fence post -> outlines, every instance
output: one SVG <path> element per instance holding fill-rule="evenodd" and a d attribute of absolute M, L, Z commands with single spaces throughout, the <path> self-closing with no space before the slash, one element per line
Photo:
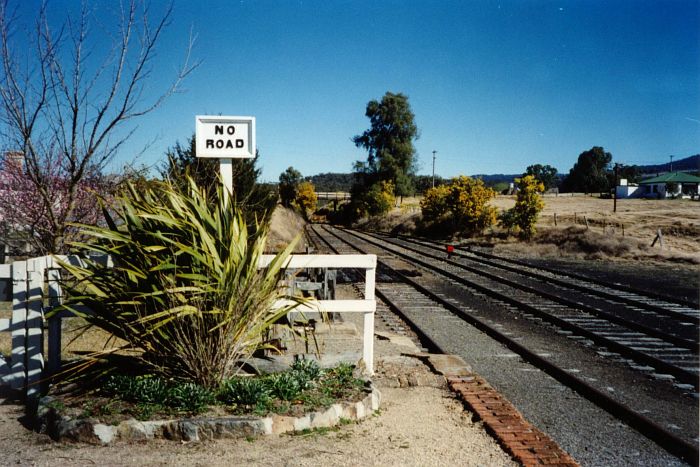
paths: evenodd
<path fill-rule="evenodd" d="M 371 377 L 374 373 L 373 368 L 373 355 L 374 333 L 374 312 L 364 312 L 363 335 L 363 360 L 368 373 Z M 366 270 L 364 300 L 375 300 L 375 268 Z"/>
<path fill-rule="evenodd" d="M 47 368 L 50 374 L 52 375 L 60 371 L 61 367 L 61 349 L 62 327 L 62 320 L 59 316 L 54 316 L 48 320 L 48 361 Z M 60 305 L 62 301 L 61 291 L 59 283 L 60 277 L 60 270 L 55 268 L 47 269 L 48 290 L 49 298 L 49 306 L 53 309 Z"/>
<path fill-rule="evenodd" d="M 43 304 L 44 264 L 45 258 L 40 258 L 27 262 L 28 289 L 27 294 L 27 312 L 26 327 L 27 331 L 26 354 L 27 388 L 26 395 L 29 402 L 39 398 L 41 391 L 40 382 L 42 378 L 44 366 L 43 351 Z M 31 402 L 27 407 L 31 409 Z"/>
<path fill-rule="evenodd" d="M 657 234 L 654 239 L 651 245 L 653 248 L 657 241 L 659 241 L 660 249 L 663 250 L 663 237 L 661 229 L 660 228 L 657 230 Z"/>
<path fill-rule="evenodd" d="M 26 369 L 25 365 L 26 351 L 26 324 L 27 312 L 26 308 L 27 298 L 27 261 L 17 261 L 12 263 L 12 273 L 13 293 L 12 308 L 11 331 L 11 343 L 12 347 L 11 356 L 11 369 L 8 379 L 11 389 L 19 389 L 25 387 L 26 383 Z"/>

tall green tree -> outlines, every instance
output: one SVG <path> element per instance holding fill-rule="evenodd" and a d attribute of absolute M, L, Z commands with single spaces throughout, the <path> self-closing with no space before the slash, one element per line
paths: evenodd
<path fill-rule="evenodd" d="M 219 160 L 214 158 L 197 158 L 196 153 L 196 142 L 194 134 L 184 146 L 177 142 L 175 146 L 167 150 L 167 162 L 161 169 L 161 176 L 169 181 L 183 193 L 187 193 L 191 186 L 187 179 L 188 176 L 195 182 L 198 187 L 206 191 L 210 206 L 218 203 L 218 188 L 221 184 L 220 175 Z M 261 172 L 255 165 L 259 154 L 256 150 L 256 158 L 250 159 L 233 159 L 232 163 L 233 171 L 233 194 L 236 206 L 243 214 L 248 225 L 253 226 L 256 221 L 268 221 L 276 204 L 276 196 L 271 187 L 257 183 Z"/>
<path fill-rule="evenodd" d="M 302 174 L 297 170 L 290 166 L 279 176 L 279 194 L 282 205 L 286 207 L 290 207 L 296 198 L 299 185 L 303 180 Z"/>
<path fill-rule="evenodd" d="M 410 195 L 413 191 L 412 177 L 415 171 L 415 149 L 413 143 L 419 136 L 418 129 L 414 121 L 415 118 L 406 95 L 387 92 L 380 101 L 372 100 L 367 104 L 365 115 L 370 119 L 370 128 L 352 139 L 356 146 L 364 148 L 368 151 L 367 161 L 356 164 L 356 172 L 360 172 L 364 186 L 368 187 L 380 181 L 391 181 L 398 196 Z"/>
<path fill-rule="evenodd" d="M 610 187 L 609 172 L 609 166 L 612 159 L 611 153 L 605 151 L 603 147 L 596 146 L 588 150 L 583 152 L 579 155 L 578 160 L 567 176 L 562 185 L 563 191 L 591 193 L 607 191 Z"/>
<path fill-rule="evenodd" d="M 556 187 L 557 185 L 557 169 L 549 165 L 535 164 L 527 167 L 526 171 L 523 175 L 523 177 L 530 175 L 543 184 L 545 190 Z"/>

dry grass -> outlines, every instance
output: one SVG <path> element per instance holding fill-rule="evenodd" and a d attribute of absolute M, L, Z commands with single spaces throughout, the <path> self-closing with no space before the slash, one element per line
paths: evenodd
<path fill-rule="evenodd" d="M 496 253 L 508 256 L 514 256 L 548 258 L 566 257 L 593 260 L 615 260 L 619 259 L 630 260 L 637 260 L 672 261 L 676 263 L 695 264 L 700 264 L 700 255 L 665 249 L 653 248 L 646 243 L 632 237 L 611 234 L 612 230 L 597 232 L 584 226 L 571 226 L 562 228 L 542 228 L 530 242 L 520 242 L 513 238 L 496 244 L 494 249 Z"/>
<path fill-rule="evenodd" d="M 267 242 L 266 249 L 269 252 L 274 252 L 282 250 L 299 235 L 303 232 L 304 226 L 306 223 L 302 216 L 295 211 L 291 209 L 278 205 L 272 215 L 270 231 Z M 295 247 L 295 253 L 305 252 L 306 245 L 303 235 Z"/>
<path fill-rule="evenodd" d="M 689 200 L 665 200 L 623 199 L 617 201 L 617 212 L 613 212 L 613 200 L 581 195 L 562 195 L 558 196 L 548 195 L 544 197 L 545 206 L 537 225 L 538 229 L 553 228 L 565 229 L 574 225 L 585 226 L 587 220 L 589 230 L 607 236 L 621 236 L 650 246 L 659 228 L 664 238 L 664 249 L 671 253 L 691 255 L 700 254 L 700 203 Z M 500 209 L 507 209 L 514 205 L 516 199 L 512 196 L 499 196 L 491 203 Z"/>
<path fill-rule="evenodd" d="M 496 243 L 497 250 L 522 255 L 526 254 L 549 257 L 570 256 L 591 259 L 603 258 L 640 260 L 679 261 L 692 264 L 700 264 L 700 203 L 688 200 L 647 200 L 643 199 L 617 200 L 617 212 L 613 212 L 613 201 L 580 194 L 559 196 L 551 195 L 544 196 L 545 206 L 537 224 L 538 234 L 532 241 L 525 244 L 513 238 L 503 240 L 503 233 L 497 228 L 486 240 Z M 412 198 L 383 218 L 357 223 L 359 228 L 365 227 L 386 232 L 412 233 L 420 219 L 419 198 Z M 502 211 L 515 205 L 515 196 L 498 196 L 490 203 Z M 650 248 L 659 228 L 663 235 L 664 245 L 662 250 L 658 243 Z"/>

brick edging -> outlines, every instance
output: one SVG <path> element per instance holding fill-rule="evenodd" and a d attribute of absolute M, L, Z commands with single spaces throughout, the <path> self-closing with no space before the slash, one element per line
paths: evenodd
<path fill-rule="evenodd" d="M 464 403 L 483 423 L 486 429 L 513 458 L 525 466 L 546 465 L 566 466 L 570 467 L 580 465 L 554 441 L 547 435 L 529 423 L 513 405 L 479 376 L 474 374 L 467 376 L 447 376 L 447 381 L 450 387 Z"/>

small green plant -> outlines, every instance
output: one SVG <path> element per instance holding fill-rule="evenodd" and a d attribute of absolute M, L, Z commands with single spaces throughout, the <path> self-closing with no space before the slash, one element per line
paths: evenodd
<path fill-rule="evenodd" d="M 326 395 L 333 398 L 340 397 L 349 388 L 358 388 L 364 386 L 364 381 L 358 379 L 353 376 L 353 365 L 341 364 L 338 367 L 328 370 L 321 381 L 320 386 L 321 391 Z"/>
<path fill-rule="evenodd" d="M 115 375 L 110 377 L 105 384 L 104 389 L 106 393 L 119 397 L 123 400 L 136 403 L 141 407 L 140 412 L 158 410 L 153 407 L 166 407 L 173 410 L 194 413 L 200 413 L 216 401 L 212 392 L 196 384 L 188 382 L 168 382 L 156 376 L 150 375 L 132 377 L 134 376 Z"/>
<path fill-rule="evenodd" d="M 313 360 L 299 359 L 294 362 L 291 367 L 291 372 L 297 379 L 302 390 L 303 389 L 309 389 L 314 386 L 315 381 L 323 374 L 317 362 Z"/>
<path fill-rule="evenodd" d="M 176 410 L 194 413 L 200 413 L 216 401 L 213 393 L 209 390 L 193 383 L 182 383 L 171 386 L 168 392 L 168 405 Z"/>
<path fill-rule="evenodd" d="M 90 400 L 89 400 L 84 403 L 83 407 L 83 411 L 81 413 L 78 417 L 79 418 L 91 418 L 95 414 L 94 409 L 94 402 Z"/>
<path fill-rule="evenodd" d="M 302 388 L 298 375 L 291 372 L 287 372 L 268 376 L 267 380 L 272 394 L 282 400 L 287 401 L 293 400 L 301 394 Z"/>
<path fill-rule="evenodd" d="M 66 407 L 64 403 L 62 401 L 56 400 L 52 400 L 45 404 L 46 408 L 52 409 L 58 412 L 60 412 L 64 411 Z"/>
<path fill-rule="evenodd" d="M 268 406 L 270 399 L 270 391 L 264 379 L 260 378 L 246 377 L 233 377 L 223 383 L 219 391 L 218 398 L 225 403 L 230 405 L 248 407 L 262 408 Z"/>
<path fill-rule="evenodd" d="M 163 379 L 152 375 L 133 376 L 119 375 L 114 375 L 109 378 L 104 386 L 104 390 L 111 394 L 116 395 L 126 401 L 150 404 L 160 404 L 168 399 L 168 389 L 166 384 Z"/>
<path fill-rule="evenodd" d="M 332 432 L 336 432 L 340 429 L 337 427 L 320 427 L 316 428 L 308 428 L 300 431 L 296 431 L 288 433 L 289 436 L 302 437 L 308 437 L 323 436 L 327 435 Z"/>
<path fill-rule="evenodd" d="M 154 413 L 161 411 L 163 409 L 161 405 L 146 403 L 140 403 L 136 405 L 134 413 L 135 419 L 142 421 L 146 421 L 152 419 Z"/>

